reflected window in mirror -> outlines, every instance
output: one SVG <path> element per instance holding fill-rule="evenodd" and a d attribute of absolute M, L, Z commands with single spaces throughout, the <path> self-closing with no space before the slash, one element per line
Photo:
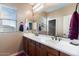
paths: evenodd
<path fill-rule="evenodd" d="M 63 17 L 63 37 L 68 37 L 69 32 L 69 28 L 70 24 L 71 15 L 67 15 Z"/>

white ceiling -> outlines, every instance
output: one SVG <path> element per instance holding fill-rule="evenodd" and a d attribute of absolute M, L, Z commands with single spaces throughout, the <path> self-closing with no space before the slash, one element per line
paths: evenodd
<path fill-rule="evenodd" d="M 43 9 L 44 12 L 52 12 L 59 9 L 64 7 L 68 5 L 67 3 L 57 3 L 59 4 L 55 4 L 50 6 Z"/>
<path fill-rule="evenodd" d="M 49 3 L 45 3 L 47 4 L 41 4 L 44 6 L 38 11 L 36 11 L 40 13 L 43 12 L 48 12 L 46 13 L 52 12 L 59 9 L 64 7 L 70 4 L 66 3 L 51 3 L 53 4 Z M 38 9 L 38 8 L 37 7 L 37 9 Z"/>

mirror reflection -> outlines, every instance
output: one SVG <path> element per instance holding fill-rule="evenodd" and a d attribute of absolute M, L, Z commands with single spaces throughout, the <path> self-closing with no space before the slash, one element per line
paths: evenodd
<path fill-rule="evenodd" d="M 42 5 L 47 5 L 45 4 L 39 4 L 41 8 L 37 8 L 32 10 L 33 16 L 32 14 L 33 18 L 32 21 L 33 25 L 32 23 L 33 28 L 32 26 L 32 32 L 37 32 L 37 33 L 46 35 L 55 36 L 68 38 L 70 23 L 71 17 L 75 9 L 75 6 L 74 8 L 72 7 L 76 5 L 74 4 L 70 4 L 66 3 L 68 4 L 62 3 L 61 4 L 51 5 L 50 4 L 48 8 L 46 8 Z M 38 11 L 34 11 L 37 9 L 40 9 Z M 41 7 L 42 6 L 44 7 Z"/>

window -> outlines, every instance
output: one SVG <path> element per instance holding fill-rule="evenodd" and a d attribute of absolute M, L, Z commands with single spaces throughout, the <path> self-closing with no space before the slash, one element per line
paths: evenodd
<path fill-rule="evenodd" d="M 16 31 L 16 10 L 5 6 L 0 6 L 0 32 L 12 32 Z"/>

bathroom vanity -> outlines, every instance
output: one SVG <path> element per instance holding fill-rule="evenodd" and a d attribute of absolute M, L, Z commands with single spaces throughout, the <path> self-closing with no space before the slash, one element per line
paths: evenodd
<path fill-rule="evenodd" d="M 47 46 L 41 43 L 34 41 L 31 39 L 23 36 L 24 46 L 24 51 L 30 56 L 68 56 L 68 55 L 57 50 L 53 48 Z"/>
<path fill-rule="evenodd" d="M 51 36 L 45 35 L 41 35 L 40 33 L 37 37 L 35 34 L 31 33 L 26 33 L 28 34 L 24 33 L 23 36 L 23 47 L 25 52 L 30 56 L 70 56 L 68 55 L 73 56 L 77 55 L 75 56 L 79 55 L 78 51 L 79 53 L 79 46 L 76 46 L 69 43 L 70 41 L 64 39 L 64 37 L 61 41 L 57 40 L 52 40 Z"/>

